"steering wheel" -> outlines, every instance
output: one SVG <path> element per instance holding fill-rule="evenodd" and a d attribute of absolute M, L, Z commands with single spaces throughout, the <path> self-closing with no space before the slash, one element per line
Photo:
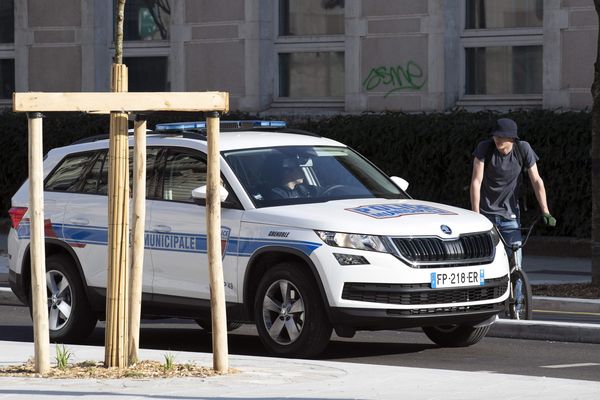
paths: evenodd
<path fill-rule="evenodd" d="M 322 192 L 321 192 L 320 196 L 325 196 L 337 190 L 342 190 L 346 192 L 347 192 L 348 186 L 343 184 L 336 184 L 329 187 Z"/>

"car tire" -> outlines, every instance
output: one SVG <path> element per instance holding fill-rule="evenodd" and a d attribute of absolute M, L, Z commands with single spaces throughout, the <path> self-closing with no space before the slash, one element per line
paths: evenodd
<path fill-rule="evenodd" d="M 443 326 L 423 327 L 423 330 L 430 340 L 443 347 L 465 347 L 470 346 L 480 341 L 488 332 L 491 326 L 476 327 L 465 325 L 447 325 Z"/>
<path fill-rule="evenodd" d="M 259 283 L 254 303 L 255 320 L 260 339 L 270 354 L 282 357 L 290 357 L 309 358 L 320 354 L 326 347 L 330 339 L 332 331 L 332 326 L 326 314 L 322 298 L 309 271 L 301 263 L 284 262 L 276 265 L 267 271 Z"/>
<path fill-rule="evenodd" d="M 49 334 L 50 340 L 54 342 L 78 342 L 87 338 L 96 326 L 97 317 L 91 308 L 80 277 L 70 258 L 60 253 L 46 257 L 46 277 L 48 301 L 48 312 Z M 31 305 L 29 313 L 33 313 Z"/>

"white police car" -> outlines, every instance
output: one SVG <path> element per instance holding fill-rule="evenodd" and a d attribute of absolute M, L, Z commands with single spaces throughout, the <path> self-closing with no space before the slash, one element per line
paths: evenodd
<path fill-rule="evenodd" d="M 356 331 L 421 327 L 430 339 L 443 346 L 464 346 L 476 343 L 485 335 L 508 297 L 508 261 L 490 221 L 467 210 L 411 199 L 404 190 L 407 183 L 399 178 L 389 178 L 363 157 L 339 142 L 300 132 L 286 132 L 279 122 L 246 121 L 232 124 L 239 129 L 227 130 L 223 125 L 220 143 L 223 187 L 229 193 L 222 203 L 222 246 L 228 321 L 231 329 L 245 322 L 255 322 L 262 342 L 271 353 L 283 356 L 313 357 L 325 348 L 334 329 L 339 336 L 352 337 Z M 206 177 L 206 145 L 202 123 L 160 124 L 154 133 L 148 133 L 147 208 L 142 314 L 146 317 L 182 317 L 194 319 L 202 326 L 210 326 L 210 300 L 204 204 L 201 193 Z M 80 340 L 90 334 L 98 319 L 104 318 L 107 271 L 107 231 L 108 139 L 93 139 L 49 151 L 45 161 L 45 224 L 50 337 L 59 341 Z M 23 303 L 30 304 L 30 269 L 28 191 L 27 181 L 12 198 L 12 228 L 9 234 L 10 286 Z"/>

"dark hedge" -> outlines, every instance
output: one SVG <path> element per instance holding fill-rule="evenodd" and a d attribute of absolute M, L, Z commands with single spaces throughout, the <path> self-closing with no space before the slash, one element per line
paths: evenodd
<path fill-rule="evenodd" d="M 491 112 L 470 113 L 466 112 L 417 114 L 394 113 L 339 116 L 316 121 L 292 122 L 295 127 L 309 130 L 345 143 L 359 151 L 389 175 L 401 176 L 410 182 L 409 193 L 414 197 L 469 208 L 469 190 L 472 162 L 472 152 L 479 140 L 486 138 L 496 119 L 507 115 L 518 123 L 521 139 L 529 141 L 540 158 L 538 166 L 545 183 L 551 210 L 558 220 L 558 229 L 544 231 L 543 234 L 587 238 L 591 236 L 591 116 L 589 112 L 559 112 L 536 110 L 502 114 Z M 0 116 L 0 217 L 6 217 L 11 197 L 27 177 L 27 116 L 4 111 Z M 48 114 L 44 119 L 44 151 L 71 143 L 79 138 L 108 133 L 108 116 L 72 114 Z M 149 129 L 157 122 L 199 120 L 198 115 L 189 113 L 165 113 L 148 115 Z M 527 204 L 532 208 L 524 217 L 524 222 L 534 217 L 537 204 L 529 184 Z M 229 114 L 225 119 L 244 119 L 253 117 L 245 114 Z"/>
<path fill-rule="evenodd" d="M 417 114 L 392 113 L 351 116 L 340 116 L 303 124 L 301 128 L 344 142 L 367 157 L 388 174 L 402 177 L 410 182 L 409 192 L 413 197 L 470 208 L 469 189 L 472 166 L 472 152 L 479 141 L 487 137 L 496 119 L 502 117 L 510 117 L 518 123 L 520 138 L 530 143 L 539 157 L 538 167 L 545 184 L 548 200 L 552 214 L 558 219 L 558 227 L 552 230 L 544 229 L 542 234 L 586 238 L 591 237 L 591 116 L 589 112 L 559 112 L 537 110 L 513 112 L 504 114 L 490 112 L 469 113 L 464 111 L 449 113 Z M 534 219 L 537 214 L 537 203 L 530 184 L 526 189 L 529 211 L 523 214 L 523 224 Z"/>

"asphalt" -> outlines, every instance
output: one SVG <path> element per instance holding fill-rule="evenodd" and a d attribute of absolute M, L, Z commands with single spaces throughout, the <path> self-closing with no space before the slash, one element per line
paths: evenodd
<path fill-rule="evenodd" d="M 499 374 L 487 371 L 471 372 L 358 364 L 338 362 L 229 355 L 229 365 L 237 371 L 226 375 L 202 378 L 106 379 L 59 379 L 16 377 L 0 378 L 0 399 L 26 398 L 45 399 L 80 396 L 90 399 L 122 398 L 131 399 L 175 399 L 218 398 L 233 399 L 252 398 L 275 399 L 282 398 L 305 399 L 397 399 L 401 397 L 409 399 L 479 399 L 483 397 L 495 399 L 508 399 L 529 396 L 547 399 L 600 399 L 600 382 Z M 542 297 L 534 296 L 534 310 L 561 313 L 580 313 L 598 317 L 598 323 L 571 323 L 555 321 L 526 321 L 500 320 L 494 324 L 487 336 L 555 341 L 600 343 L 600 300 Z M 558 257 L 528 256 L 523 259 L 531 284 L 584 283 L 591 281 L 591 260 L 585 257 Z M 34 343 L 0 341 L 0 366 L 20 365 L 34 355 Z M 5 236 L 0 234 L 0 305 L 16 305 L 20 304 L 7 286 L 8 259 L 5 252 Z M 101 361 L 104 357 L 104 347 L 69 345 L 68 349 L 74 354 L 70 362 Z M 212 353 L 177 352 L 174 356 L 177 363 L 190 362 L 205 366 L 212 367 Z M 165 351 L 140 349 L 140 359 L 164 362 Z M 51 345 L 50 354 L 55 354 L 54 345 Z"/>

